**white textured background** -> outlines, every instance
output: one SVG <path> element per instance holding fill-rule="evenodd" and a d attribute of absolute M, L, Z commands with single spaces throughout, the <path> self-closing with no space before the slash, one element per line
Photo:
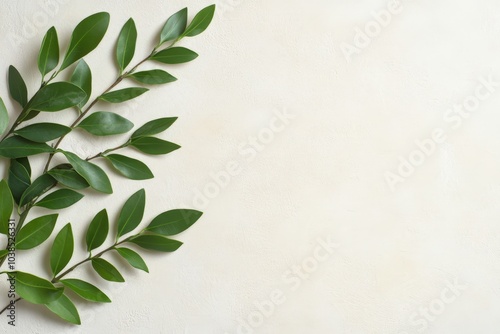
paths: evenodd
<path fill-rule="evenodd" d="M 309 1 L 217 0 L 219 10 L 208 32 L 180 44 L 201 53 L 196 62 L 168 69 L 181 80 L 167 87 L 153 88 L 139 104 L 105 109 L 120 112 L 137 124 L 164 115 L 181 117 L 163 137 L 184 147 L 165 158 L 147 158 L 157 178 L 141 184 L 113 176 L 115 195 L 90 197 L 62 215 L 57 228 L 71 220 L 79 240 L 75 260 L 83 255 L 83 234 L 92 215 L 105 206 L 115 219 L 124 199 L 144 185 L 148 194 L 147 219 L 167 209 L 185 207 L 201 209 L 206 213 L 196 225 L 178 237 L 186 244 L 174 255 L 145 254 L 151 274 L 131 270 L 121 263 L 127 284 L 104 283 L 87 266 L 76 274 L 97 283 L 114 301 L 103 306 L 79 302 L 83 326 L 76 328 L 60 322 L 41 307 L 19 304 L 16 330 L 9 328 L 3 315 L 0 321 L 2 329 L 17 333 L 172 333 L 176 334 L 325 333 L 497 333 L 500 326 L 500 85 L 469 115 L 448 114 L 451 107 L 472 100 L 482 78 L 500 82 L 500 2 L 493 0 L 402 0 L 402 10 L 348 61 L 340 48 L 354 45 L 357 29 L 376 28 L 373 13 L 388 7 L 388 0 L 355 1 L 325 0 Z M 211 1 L 78 1 L 56 5 L 49 1 L 4 1 L 0 9 L 0 94 L 14 114 L 6 86 L 7 68 L 12 63 L 22 72 L 32 92 L 39 82 L 35 61 L 42 37 L 51 24 L 57 27 L 62 45 L 67 45 L 73 25 L 85 17 L 102 9 L 111 13 L 111 26 L 101 46 L 86 59 L 93 70 L 95 93 L 109 85 L 115 75 L 112 55 L 115 39 L 123 23 L 132 16 L 137 24 L 140 38 L 136 60 L 146 55 L 168 15 L 188 5 L 191 15 Z M 442 128 L 445 138 L 406 179 L 391 189 L 386 180 L 386 172 L 397 173 L 400 158 L 417 157 L 415 141 L 429 139 L 435 128 Z M 47 276 L 47 246 L 18 255 L 18 268 Z M 65 143 L 83 156 L 100 151 L 103 141 L 75 135 Z M 268 129 L 276 112 L 294 116 L 281 130 L 271 134 Z M 216 186 L 212 177 L 225 171 L 228 164 L 240 166 L 224 185 Z M 321 252 L 319 239 L 336 241 L 339 245 L 332 254 Z M 253 139 L 258 136 L 259 151 L 248 148 Z M 28 21 L 37 20 L 34 32 L 30 30 Z"/>

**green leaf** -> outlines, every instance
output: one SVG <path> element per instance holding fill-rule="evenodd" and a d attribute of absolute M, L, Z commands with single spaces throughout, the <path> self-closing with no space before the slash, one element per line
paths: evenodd
<path fill-rule="evenodd" d="M 18 233 L 16 237 L 16 248 L 20 250 L 24 250 L 31 249 L 39 245 L 45 241 L 51 234 L 55 226 L 57 220 L 58 214 L 53 214 L 51 215 L 43 216 L 35 219 L 30 222 L 22 228 Z"/>
<path fill-rule="evenodd" d="M 43 78 L 46 74 L 55 69 L 59 61 L 59 49 L 58 38 L 56 30 L 53 26 L 47 32 L 42 42 L 42 43 L 38 58 L 38 68 Z"/>
<path fill-rule="evenodd" d="M 78 295 L 84 299 L 93 302 L 108 303 L 112 302 L 111 301 L 108 296 L 99 289 L 93 285 L 87 282 L 77 279 L 64 279 L 59 281 L 66 287 L 70 289 Z"/>
<path fill-rule="evenodd" d="M 146 229 L 148 231 L 165 236 L 170 236 L 178 234 L 184 231 L 194 224 L 202 215 L 203 213 L 199 211 L 186 209 L 179 209 L 167 211 L 155 217 Z"/>
<path fill-rule="evenodd" d="M 144 153 L 154 155 L 161 155 L 170 153 L 180 148 L 180 146 L 176 144 L 156 138 L 152 137 L 141 137 L 132 139 L 130 146 L 132 146 Z"/>
<path fill-rule="evenodd" d="M 145 205 L 145 190 L 141 189 L 135 193 L 127 200 L 122 209 L 119 216 L 118 223 L 117 239 L 121 236 L 131 231 L 137 227 L 140 223 L 143 217 Z"/>
<path fill-rule="evenodd" d="M 95 112 L 83 120 L 78 126 L 78 127 L 83 129 L 92 134 L 98 136 L 106 136 L 126 133 L 134 127 L 133 123 L 121 116 L 117 114 L 110 112 Z"/>
<path fill-rule="evenodd" d="M 111 184 L 109 179 L 105 172 L 101 168 L 96 165 L 84 160 L 80 158 L 75 154 L 70 152 L 63 151 L 62 153 L 64 154 L 77 173 L 81 175 L 89 184 L 92 188 L 100 192 L 110 194 L 113 192 Z"/>
<path fill-rule="evenodd" d="M 145 262 L 139 254 L 132 250 L 128 248 L 120 247 L 122 248 L 115 248 L 116 251 L 133 267 L 137 269 L 142 270 L 148 273 L 149 273 L 149 270 Z"/>
<path fill-rule="evenodd" d="M 115 154 L 111 154 L 104 157 L 108 159 L 116 170 L 126 177 L 133 180 L 144 180 L 153 178 L 154 176 L 149 167 L 142 162 L 138 160 L 127 157 L 122 155 Z"/>
<path fill-rule="evenodd" d="M 36 304 L 46 304 L 54 301 L 61 297 L 63 293 L 63 288 L 57 288 L 50 282 L 44 279 L 28 273 L 18 271 L 8 273 L 9 276 L 15 278 L 16 282 L 16 293 L 21 297 L 31 303 Z"/>
<path fill-rule="evenodd" d="M 183 34 L 185 36 L 192 37 L 200 34 L 206 30 L 210 24 L 214 16 L 216 6 L 215 4 L 204 8 L 195 16 Z"/>
<path fill-rule="evenodd" d="M 127 76 L 132 78 L 141 83 L 153 85 L 170 83 L 178 80 L 174 76 L 162 70 L 148 70 L 150 71 L 145 71 L 133 73 Z"/>
<path fill-rule="evenodd" d="M 195 52 L 183 47 L 173 47 L 158 52 L 153 55 L 149 59 L 157 61 L 166 64 L 177 64 L 189 62 L 197 58 L 198 54 Z"/>
<path fill-rule="evenodd" d="M 105 241 L 108 234 L 109 228 L 109 221 L 107 211 L 104 209 L 95 216 L 90 224 L 86 234 L 86 239 L 87 251 L 89 252 L 97 248 L 102 245 Z"/>
<path fill-rule="evenodd" d="M 15 160 L 24 166 L 29 176 L 31 177 L 31 168 L 29 160 L 27 157 L 22 157 Z"/>
<path fill-rule="evenodd" d="M 73 254 L 74 246 L 74 241 L 71 224 L 69 223 L 64 226 L 57 235 L 52 246 L 50 254 L 50 266 L 54 277 L 61 272 L 61 271 L 70 261 Z"/>
<path fill-rule="evenodd" d="M 68 82 L 57 82 L 45 86 L 39 90 L 33 98 L 30 104 L 30 109 L 39 111 L 54 112 L 66 109 L 77 105 L 86 98 L 86 94 L 80 87 Z"/>
<path fill-rule="evenodd" d="M 119 272 L 112 264 L 105 260 L 100 258 L 95 258 L 91 260 L 92 266 L 97 273 L 104 279 L 109 281 L 118 282 L 125 282 L 125 281 L 123 277 Z"/>
<path fill-rule="evenodd" d="M 9 220 L 11 219 L 11 215 L 14 207 L 14 203 L 10 188 L 5 180 L 1 180 L 0 183 L 0 233 L 7 235 L 8 233 Z"/>
<path fill-rule="evenodd" d="M 136 46 L 137 36 L 137 32 L 136 28 L 135 23 L 131 17 L 125 24 L 120 32 L 116 48 L 116 57 L 119 68 L 121 73 L 130 63 L 134 55 Z"/>
<path fill-rule="evenodd" d="M 41 195 L 47 191 L 55 185 L 56 185 L 56 180 L 47 174 L 43 174 L 34 181 L 26 190 L 23 194 L 20 201 L 20 207 L 22 207 Z"/>
<path fill-rule="evenodd" d="M 0 258 L 4 257 L 5 256 L 9 253 L 9 250 L 5 249 L 1 250 L 0 251 Z"/>
<path fill-rule="evenodd" d="M 36 123 L 17 130 L 14 133 L 26 139 L 33 141 L 33 142 L 44 143 L 58 138 L 69 133 L 72 129 L 61 124 L 51 123 Z"/>
<path fill-rule="evenodd" d="M 133 99 L 143 94 L 148 91 L 148 89 L 139 87 L 133 87 L 129 88 L 125 88 L 120 90 L 114 91 L 104 94 L 99 97 L 99 99 L 110 103 L 119 103 Z"/>
<path fill-rule="evenodd" d="M 61 189 L 56 191 L 46 196 L 36 203 L 35 206 L 42 207 L 49 209 L 56 210 L 63 209 L 71 206 L 76 203 L 84 197 L 83 195 L 73 190 L 67 189 Z"/>
<path fill-rule="evenodd" d="M 167 118 L 162 118 L 150 121 L 145 124 L 138 129 L 132 134 L 131 138 L 133 139 L 145 136 L 150 136 L 161 133 L 169 128 L 177 119 L 177 117 L 171 117 Z"/>
<path fill-rule="evenodd" d="M 65 56 L 62 64 L 60 70 L 61 71 L 66 68 L 92 51 L 99 45 L 107 30 L 109 23 L 110 17 L 109 13 L 101 12 L 92 15 L 86 18 L 79 23 L 74 30 L 71 37 L 70 45 Z"/>
<path fill-rule="evenodd" d="M 157 235 L 138 235 L 130 240 L 129 242 L 133 243 L 145 249 L 150 250 L 165 252 L 173 252 L 177 250 L 182 244 L 182 242 Z"/>
<path fill-rule="evenodd" d="M 188 12 L 187 7 L 179 11 L 171 16 L 166 22 L 161 32 L 159 46 L 167 41 L 170 41 L 178 38 L 185 31 L 187 24 L 187 16 Z"/>
<path fill-rule="evenodd" d="M 78 325 L 80 325 L 81 321 L 77 309 L 73 303 L 66 295 L 62 294 L 59 298 L 53 301 L 46 304 L 45 306 L 51 311 L 67 322 Z"/>
<path fill-rule="evenodd" d="M 23 138 L 19 136 L 13 136 L 6 139 L 0 143 L 0 156 L 8 158 L 15 159 L 43 153 L 53 153 L 54 149 L 46 144 L 44 143 L 37 143 Z"/>
<path fill-rule="evenodd" d="M 0 97 L 0 135 L 2 135 L 5 131 L 7 128 L 9 124 L 9 117 L 8 112 L 2 99 Z"/>
<path fill-rule="evenodd" d="M 9 89 L 11 97 L 16 101 L 24 108 L 28 102 L 28 92 L 24 80 L 19 72 L 14 66 L 10 66 L 9 69 L 8 82 L 9 80 Z"/>
<path fill-rule="evenodd" d="M 79 87 L 86 93 L 86 97 L 79 103 L 78 102 L 77 106 L 80 110 L 86 104 L 90 98 L 92 90 L 92 74 L 90 69 L 86 62 L 82 59 L 80 60 L 75 68 L 70 80 L 70 82 Z"/>
<path fill-rule="evenodd" d="M 10 162 L 9 175 L 8 180 L 9 188 L 11 189 L 14 200 L 18 205 L 23 194 L 28 188 L 31 184 L 30 175 L 26 168 L 20 161 L 22 159 L 11 159 Z"/>
<path fill-rule="evenodd" d="M 71 165 L 60 165 L 53 169 L 48 171 L 49 176 L 50 175 L 60 183 L 65 186 L 72 189 L 79 190 L 84 189 L 90 187 L 87 181 L 74 170 L 73 170 Z M 68 167 L 65 166 L 70 166 Z"/>

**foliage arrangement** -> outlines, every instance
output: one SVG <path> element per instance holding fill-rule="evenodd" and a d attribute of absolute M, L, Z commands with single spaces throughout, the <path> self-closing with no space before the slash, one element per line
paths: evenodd
<path fill-rule="evenodd" d="M 193 51 L 176 45 L 182 38 L 200 35 L 210 24 L 214 15 L 215 5 L 201 9 L 188 24 L 188 11 L 186 7 L 169 17 L 161 31 L 158 43 L 147 57 L 129 68 L 135 53 L 137 32 L 133 19 L 129 19 L 124 25 L 117 39 L 115 53 L 118 77 L 103 93 L 91 101 L 92 83 L 91 69 L 83 59 L 99 45 L 109 27 L 110 15 L 104 12 L 97 13 L 84 19 L 75 27 L 65 54 L 61 62 L 57 31 L 53 26 L 48 30 L 42 42 L 38 58 L 38 68 L 41 74 L 41 85 L 30 99 L 27 87 L 18 70 L 11 65 L 8 72 L 8 81 L 11 98 L 21 106 L 17 117 L 12 123 L 4 103 L 0 98 L 0 160 L 6 167 L 7 178 L 0 182 L 0 234 L 6 235 L 7 245 L 0 252 L 0 266 L 17 251 L 30 250 L 47 241 L 55 229 L 58 217 L 57 212 L 78 202 L 85 196 L 80 192 L 87 188 L 105 194 L 113 193 L 110 180 L 105 172 L 96 162 L 106 163 L 127 179 L 142 180 L 153 178 L 153 174 L 147 165 L 141 161 L 115 152 L 127 147 L 148 155 L 164 155 L 177 150 L 181 146 L 155 137 L 170 127 L 177 120 L 174 116 L 149 121 L 134 131 L 123 144 L 86 158 L 58 147 L 71 131 L 84 131 L 93 136 L 111 136 L 129 133 L 134 126 L 129 120 L 115 113 L 93 110 L 97 102 L 116 104 L 136 98 L 149 90 L 142 86 L 166 84 L 178 79 L 161 69 L 137 71 L 144 62 L 155 62 L 169 65 L 190 62 L 199 56 Z M 124 278 L 113 264 L 102 257 L 109 252 L 116 252 L 134 268 L 148 272 L 147 264 L 137 252 L 124 245 L 131 244 L 147 250 L 172 253 L 183 244 L 169 237 L 185 231 L 200 218 L 202 212 L 186 209 L 172 210 L 161 213 L 137 233 L 130 235 L 141 223 L 145 207 L 145 190 L 141 189 L 132 195 L 124 205 L 115 224 L 110 224 L 106 208 L 95 214 L 89 225 L 84 239 L 88 256 L 70 266 L 75 244 L 71 222 L 61 228 L 53 240 L 47 265 L 52 277 L 48 279 L 17 270 L 7 262 L 8 269 L 0 272 L 8 276 L 19 298 L 10 302 L 0 313 L 19 300 L 42 305 L 66 321 L 75 324 L 80 324 L 80 318 L 76 307 L 70 297 L 79 297 L 92 302 L 106 303 L 111 301 L 97 286 L 80 279 L 67 277 L 75 268 L 88 263 L 103 280 L 124 283 Z M 70 126 L 36 121 L 37 116 L 44 112 L 59 112 L 65 110 L 75 113 L 75 120 Z M 29 158 L 35 155 L 46 155 L 45 165 L 41 174 L 33 174 Z M 55 212 L 38 217 L 30 217 L 30 211 L 34 206 Z M 137 86 L 115 89 L 124 81 L 137 82 Z M 67 162 L 52 166 L 52 161 L 57 153 Z M 114 244 L 103 247 L 109 233 L 114 233 Z M 54 81 L 64 71 L 68 71 L 69 81 Z M 17 214 L 17 219 L 11 220 L 13 214 Z"/>

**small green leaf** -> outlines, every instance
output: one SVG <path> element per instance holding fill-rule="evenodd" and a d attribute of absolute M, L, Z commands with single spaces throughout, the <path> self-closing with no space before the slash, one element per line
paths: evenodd
<path fill-rule="evenodd" d="M 89 184 L 92 188 L 100 192 L 110 194 L 113 192 L 111 184 L 109 179 L 105 172 L 101 168 L 96 165 L 84 160 L 80 158 L 75 154 L 70 152 L 63 151 L 62 153 L 64 154 L 77 173 L 81 175 Z"/>
<path fill-rule="evenodd" d="M 101 12 L 92 15 L 86 18 L 79 23 L 74 30 L 71 37 L 70 45 L 65 56 L 62 64 L 60 70 L 61 71 L 66 68 L 92 51 L 99 45 L 107 30 L 109 23 L 110 17 L 109 13 Z"/>
<path fill-rule="evenodd" d="M 63 288 L 57 288 L 50 282 L 44 279 L 28 273 L 18 271 L 8 273 L 8 275 L 16 280 L 16 293 L 21 297 L 31 303 L 36 304 L 47 304 L 56 300 L 62 296 L 63 292 Z"/>
<path fill-rule="evenodd" d="M 0 97 L 0 135 L 2 135 L 5 131 L 7 128 L 9 124 L 9 117 L 8 112 L 2 99 Z"/>
<path fill-rule="evenodd" d="M 87 282 L 77 279 L 64 279 L 59 281 L 66 287 L 70 289 L 78 295 L 84 299 L 93 302 L 108 303 L 112 302 L 111 301 L 108 296 L 99 289 L 93 285 Z"/>
<path fill-rule="evenodd" d="M 146 229 L 147 231 L 166 236 L 170 236 L 178 234 L 184 231 L 194 224 L 202 215 L 203 213 L 199 211 L 194 210 L 182 209 L 173 210 L 167 211 L 155 217 Z"/>
<path fill-rule="evenodd" d="M 54 278 L 69 262 L 73 254 L 74 246 L 74 241 L 71 224 L 69 222 L 57 235 L 52 246 L 50 254 L 50 265 Z"/>
<path fill-rule="evenodd" d="M 145 124 L 138 129 L 132 134 L 131 138 L 133 139 L 146 136 L 150 136 L 161 133 L 169 128 L 177 119 L 177 117 L 171 117 L 167 118 L 162 118 L 150 121 Z"/>
<path fill-rule="evenodd" d="M 39 90 L 33 98 L 30 104 L 30 109 L 39 111 L 54 112 L 66 109 L 77 105 L 86 98 L 86 94 L 80 87 L 68 82 L 57 82 L 45 86 Z"/>
<path fill-rule="evenodd" d="M 26 190 L 31 185 L 30 174 L 26 169 L 26 168 L 23 164 L 19 162 L 22 159 L 11 159 L 10 164 L 8 180 L 9 188 L 11 189 L 14 200 L 18 205 L 23 194 Z"/>
<path fill-rule="evenodd" d="M 47 32 L 42 42 L 41 48 L 39 53 L 38 62 L 38 68 L 43 78 L 46 74 L 55 69 L 59 61 L 59 49 L 58 38 L 56 30 L 53 26 Z"/>
<path fill-rule="evenodd" d="M 109 221 L 107 211 L 104 209 L 95 216 L 90 224 L 86 234 L 86 243 L 88 252 L 92 251 L 92 250 L 97 248 L 103 244 L 108 234 L 109 228 Z"/>
<path fill-rule="evenodd" d="M 78 126 L 78 127 L 83 129 L 92 134 L 98 136 L 106 136 L 126 133 L 133 128 L 133 123 L 121 116 L 117 114 L 110 112 L 95 112 L 83 120 Z"/>
<path fill-rule="evenodd" d="M 8 233 L 9 220 L 11 219 L 11 215 L 14 207 L 14 203 L 10 188 L 5 180 L 1 180 L 0 183 L 0 233 L 7 235 Z"/>
<path fill-rule="evenodd" d="M 145 71 L 133 73 L 127 76 L 132 78 L 141 83 L 153 85 L 164 84 L 173 82 L 177 80 L 174 76 L 162 70 L 148 70 L 150 71 Z"/>
<path fill-rule="evenodd" d="M 92 266 L 97 273 L 104 279 L 109 281 L 118 282 L 125 282 L 125 281 L 123 277 L 119 272 L 112 264 L 105 260 L 100 258 L 95 258 L 91 260 Z"/>
<path fill-rule="evenodd" d="M 31 177 L 31 168 L 29 160 L 27 157 L 22 157 L 15 160 L 24 166 L 29 176 Z"/>
<path fill-rule="evenodd" d="M 60 124 L 52 123 L 36 123 L 17 130 L 14 133 L 26 139 L 30 140 L 34 142 L 43 143 L 56 139 L 67 134 L 71 131 L 71 128 L 65 126 Z"/>
<path fill-rule="evenodd" d="M 88 188 L 89 186 L 88 182 L 74 170 L 73 170 L 71 165 L 60 165 L 53 169 L 48 171 L 49 176 L 50 175 L 60 183 L 65 186 L 72 189 L 79 190 Z"/>
<path fill-rule="evenodd" d="M 156 138 L 152 137 L 140 137 L 132 139 L 130 146 L 134 147 L 140 151 L 147 154 L 156 155 L 161 155 L 170 153 L 180 148 L 180 146 L 176 144 Z"/>
<path fill-rule="evenodd" d="M 184 8 L 172 15 L 166 22 L 161 32 L 160 41 L 159 46 L 167 41 L 170 41 L 178 38 L 185 31 L 187 24 L 187 16 L 188 12 L 187 8 Z"/>
<path fill-rule="evenodd" d="M 19 136 L 13 136 L 6 139 L 0 143 L 0 156 L 8 158 L 15 159 L 43 153 L 53 153 L 54 149 L 46 144 L 44 143 L 37 143 L 23 138 Z"/>
<path fill-rule="evenodd" d="M 200 34 L 206 30 L 210 24 L 214 16 L 216 6 L 215 4 L 204 8 L 195 16 L 189 25 L 186 29 L 183 35 L 184 36 L 192 37 Z"/>
<path fill-rule="evenodd" d="M 142 162 L 138 160 L 127 157 L 122 155 L 115 154 L 111 154 L 104 157 L 108 159 L 116 170 L 126 177 L 133 180 L 144 180 L 153 178 L 154 176 L 149 167 Z"/>
<path fill-rule="evenodd" d="M 197 58 L 198 54 L 195 52 L 183 47 L 173 47 L 158 52 L 151 56 L 150 59 L 166 64 L 177 64 L 189 62 Z"/>
<path fill-rule="evenodd" d="M 148 273 L 149 273 L 149 270 L 145 262 L 139 254 L 132 250 L 128 248 L 120 247 L 122 248 L 115 248 L 116 251 L 133 267 L 137 269 L 142 270 Z"/>
<path fill-rule="evenodd" d="M 148 89 L 139 87 L 133 87 L 129 88 L 125 88 L 120 90 L 114 91 L 104 94 L 99 97 L 99 99 L 110 103 L 119 103 L 133 99 L 143 94 L 148 91 Z"/>
<path fill-rule="evenodd" d="M 20 207 L 22 207 L 35 199 L 47 191 L 51 188 L 56 184 L 56 180 L 48 174 L 43 174 L 34 181 L 26 190 L 23 194 L 20 201 Z"/>
<path fill-rule="evenodd" d="M 92 90 L 92 74 L 90 69 L 87 63 L 83 60 L 84 59 L 80 60 L 75 68 L 70 80 L 70 82 L 79 87 L 86 93 L 86 97 L 79 103 L 78 102 L 77 106 L 80 110 L 86 104 L 90 98 Z"/>
<path fill-rule="evenodd" d="M 51 311 L 67 322 L 78 325 L 80 325 L 81 321 L 76 307 L 70 299 L 66 295 L 62 294 L 59 298 L 44 305 Z"/>
<path fill-rule="evenodd" d="M 73 190 L 67 189 L 59 189 L 48 195 L 43 198 L 35 204 L 35 206 L 42 207 L 49 209 L 56 210 L 63 209 L 71 206 L 76 203 L 84 197 L 83 195 Z"/>
<path fill-rule="evenodd" d="M 130 240 L 129 242 L 133 243 L 145 249 L 150 250 L 165 252 L 173 252 L 177 250 L 182 244 L 182 242 L 157 235 L 138 235 Z"/>
<path fill-rule="evenodd" d="M 10 96 L 16 101 L 24 108 L 28 102 L 28 92 L 24 80 L 19 72 L 14 66 L 10 66 L 9 69 L 9 79 L 8 77 Z"/>
<path fill-rule="evenodd" d="M 118 221 L 118 225 L 117 238 L 131 231 L 137 227 L 140 223 L 143 217 L 145 205 L 145 191 L 146 190 L 142 189 L 132 195 L 126 202 L 123 207 L 120 213 Z"/>
<path fill-rule="evenodd" d="M 134 55 L 136 46 L 137 36 L 137 32 L 136 28 L 135 23 L 131 17 L 125 24 L 120 32 L 116 48 L 116 57 L 119 68 L 121 73 L 130 63 Z"/>
<path fill-rule="evenodd" d="M 58 214 L 53 214 L 51 215 L 43 216 L 35 219 L 30 222 L 22 228 L 18 233 L 16 237 L 16 248 L 20 250 L 24 250 L 31 249 L 39 245 L 45 241 L 51 234 L 55 226 L 57 220 Z"/>

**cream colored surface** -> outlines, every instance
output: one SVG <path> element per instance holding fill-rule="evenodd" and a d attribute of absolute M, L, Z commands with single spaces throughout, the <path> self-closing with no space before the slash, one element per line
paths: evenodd
<path fill-rule="evenodd" d="M 483 86 L 484 81 L 500 82 L 500 3 L 496 1 L 409 0 L 400 2 L 320 0 L 312 1 L 216 0 L 219 10 L 209 31 L 181 44 L 201 53 L 196 62 L 168 69 L 181 80 L 165 88 L 154 88 L 137 104 L 98 108 L 119 112 L 139 125 L 149 119 L 165 115 L 181 117 L 163 137 L 184 147 L 166 158 L 144 158 L 152 167 L 157 179 L 140 184 L 113 176 L 114 196 L 93 196 L 60 216 L 58 229 L 71 220 L 78 240 L 75 260 L 83 256 L 83 236 L 91 215 L 106 206 L 115 219 L 124 199 L 141 187 L 147 188 L 147 219 L 169 208 L 192 207 L 206 212 L 198 224 L 179 237 L 186 244 L 174 255 L 145 254 L 151 273 L 147 275 L 120 265 L 128 282 L 120 285 L 101 281 L 87 266 L 73 277 L 86 277 L 103 288 L 113 300 L 112 304 L 100 305 L 78 302 L 83 323 L 78 329 L 51 318 L 43 308 L 19 304 L 16 329 L 8 328 L 5 316 L 0 319 L 2 329 L 15 333 L 127 333 L 226 334 L 244 333 L 329 334 L 498 333 L 500 304 L 500 86 Z M 39 82 L 35 61 L 41 39 L 51 24 L 57 27 L 63 45 L 67 45 L 71 29 L 79 20 L 97 11 L 110 11 L 112 19 L 108 34 L 99 49 L 86 58 L 93 70 L 96 93 L 108 85 L 116 74 L 112 59 L 113 45 L 122 24 L 131 16 L 136 20 L 140 38 L 136 60 L 147 54 L 167 16 L 187 5 L 192 15 L 211 1 L 76 1 L 47 7 L 48 1 L 5 1 L 0 12 L 0 95 L 7 100 L 6 76 L 8 65 L 14 64 L 25 77 L 32 92 Z M 47 276 L 47 245 L 17 256 L 18 268 Z M 77 134 L 64 144 L 84 156 L 100 151 L 104 141 Z M 412 157 L 421 163 L 392 189 L 386 179 L 388 171 L 396 175 L 401 159 Z M 457 118 L 453 105 L 473 101 L 477 89 L 486 96 L 469 116 Z M 437 128 L 442 130 L 441 142 L 422 159 L 415 142 L 429 140 Z M 377 33 L 373 14 L 391 8 L 390 22 Z M 354 44 L 358 29 L 375 29 L 369 45 Z M 36 31 L 28 35 L 27 22 L 33 18 L 38 20 Z M 51 120 L 69 121 L 71 114 L 48 116 Z M 354 47 L 359 51 L 348 60 L 343 54 Z M 214 174 L 222 179 L 221 186 L 213 183 Z M 24 39 L 20 46 L 13 38 L 14 34 Z"/>

